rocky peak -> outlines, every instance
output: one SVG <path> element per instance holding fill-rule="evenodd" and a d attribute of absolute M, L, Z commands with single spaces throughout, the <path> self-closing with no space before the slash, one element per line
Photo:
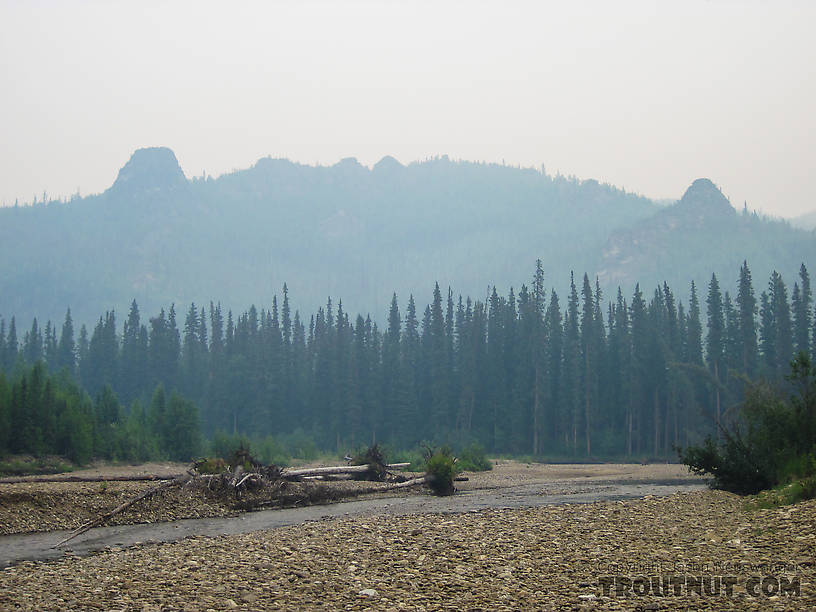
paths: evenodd
<path fill-rule="evenodd" d="M 693 182 L 687 190 L 678 204 L 679 207 L 688 208 L 692 208 L 701 213 L 729 214 L 735 212 L 729 201 L 722 192 L 710 179 L 704 178 L 699 178 Z"/>
<path fill-rule="evenodd" d="M 405 168 L 402 164 L 392 156 L 388 155 L 383 157 L 380 161 L 375 164 L 372 169 L 374 172 L 385 173 L 391 172 Z"/>
<path fill-rule="evenodd" d="M 166 147 L 153 147 L 139 149 L 134 152 L 130 159 L 120 170 L 117 178 L 111 189 L 117 191 L 127 191 L 135 193 L 156 191 L 185 184 L 187 180 L 172 150 Z"/>

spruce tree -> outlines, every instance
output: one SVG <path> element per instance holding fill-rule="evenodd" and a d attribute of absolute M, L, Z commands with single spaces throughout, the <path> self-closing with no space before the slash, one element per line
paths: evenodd
<path fill-rule="evenodd" d="M 58 346 L 56 336 L 56 330 L 49 319 L 46 325 L 43 340 L 43 356 L 50 369 L 54 371 L 58 371 Z"/>
<path fill-rule="evenodd" d="M 810 351 L 811 341 L 811 316 L 812 294 L 809 276 L 806 266 L 802 263 L 800 267 L 799 276 L 801 283 L 801 287 L 797 284 L 794 285 L 794 290 L 792 296 L 793 333 L 794 339 L 794 348 L 796 352 L 803 351 L 807 353 Z"/>
<path fill-rule="evenodd" d="M 648 369 L 649 371 L 648 352 L 650 337 L 650 331 L 645 300 L 638 284 L 636 285 L 629 311 L 629 316 L 631 327 L 631 392 L 633 399 L 627 421 L 627 455 L 640 454 L 646 432 L 644 409 L 648 405 L 649 391 Z"/>
<path fill-rule="evenodd" d="M 762 369 L 765 375 L 773 378 L 776 376 L 777 356 L 777 328 L 775 320 L 775 315 L 771 298 L 767 292 L 763 291 L 760 297 L 760 347 L 762 358 L 763 367 Z"/>
<path fill-rule="evenodd" d="M 77 358 L 79 379 L 84 385 L 86 380 L 86 370 L 89 370 L 88 358 L 89 350 L 89 342 L 87 329 L 84 323 L 80 328 L 77 345 Z"/>
<path fill-rule="evenodd" d="M 713 378 L 715 401 L 715 421 L 719 438 L 720 432 L 722 407 L 721 386 L 721 381 L 725 371 L 725 344 L 726 338 L 725 319 L 723 309 L 723 301 L 716 275 L 712 275 L 707 300 L 707 315 L 708 329 L 706 339 L 706 355 L 708 367 Z"/>
<path fill-rule="evenodd" d="M 83 382 L 88 392 L 94 397 L 101 392 L 104 386 L 116 384 L 118 367 L 119 345 L 116 333 L 115 316 L 114 311 L 107 311 L 104 317 L 100 317 L 88 344 L 88 351 L 83 368 Z"/>
<path fill-rule="evenodd" d="M 141 332 L 146 335 L 146 328 L 142 327 L 139 309 L 134 299 L 131 304 L 128 316 L 124 324 L 122 339 L 121 360 L 121 367 L 119 371 L 119 381 L 117 387 L 123 400 L 127 404 L 131 402 L 144 392 L 147 384 L 147 343 Z"/>
<path fill-rule="evenodd" d="M 598 366 L 595 353 L 596 333 L 594 318 L 595 302 L 588 276 L 584 273 L 582 291 L 582 310 L 580 332 L 581 358 L 582 402 L 583 430 L 585 443 L 586 455 L 591 456 L 591 438 L 592 412 L 596 394 Z"/>
<path fill-rule="evenodd" d="M 60 340 L 58 345 L 57 366 L 60 369 L 65 368 L 71 376 L 74 376 L 76 371 L 76 346 L 74 338 L 74 330 L 70 307 L 66 313 L 65 319 L 62 327 Z"/>
<path fill-rule="evenodd" d="M 544 330 L 543 335 L 546 340 L 544 351 L 546 371 L 544 373 L 547 411 L 542 416 L 543 421 L 548 424 L 549 442 L 558 444 L 561 439 L 567 435 L 568 423 L 567 416 L 562 409 L 562 390 L 561 386 L 563 351 L 563 320 L 557 293 L 553 288 L 544 316 Z"/>
<path fill-rule="evenodd" d="M 631 421 L 634 400 L 632 390 L 631 368 L 632 360 L 632 342 L 628 306 L 619 286 L 617 293 L 617 298 L 610 317 L 609 362 L 613 370 L 613 407 L 612 422 L 624 432 L 625 446 L 624 451 L 627 456 L 631 455 L 631 432 L 628 427 Z"/>
<path fill-rule="evenodd" d="M 574 281 L 574 275 L 571 271 L 570 290 L 564 322 L 563 368 L 562 372 L 560 396 L 564 402 L 569 425 L 566 442 L 572 448 L 572 454 L 577 453 L 577 444 L 579 421 L 581 378 L 581 345 L 579 329 L 579 303 L 578 296 Z"/>
<path fill-rule="evenodd" d="M 529 353 L 533 370 L 532 382 L 533 387 L 532 430 L 532 450 L 534 458 L 540 454 L 540 439 L 543 422 L 542 418 L 543 406 L 549 403 L 545 397 L 545 388 L 547 364 L 546 353 L 547 328 L 545 322 L 545 316 L 547 304 L 543 268 L 541 260 L 537 259 L 533 279 L 531 301 L 530 307 L 525 309 L 526 317 L 530 321 L 525 325 L 529 342 Z"/>
<path fill-rule="evenodd" d="M 790 306 L 788 300 L 786 287 L 780 274 L 774 271 L 769 282 L 769 293 L 776 331 L 775 335 L 776 343 L 776 363 L 775 372 L 777 377 L 781 379 L 788 371 L 790 362 L 793 356 L 793 341 Z"/>
<path fill-rule="evenodd" d="M 740 344 L 740 355 L 741 369 L 749 378 L 753 378 L 757 372 L 757 355 L 758 351 L 756 318 L 757 310 L 757 303 L 752 284 L 751 273 L 745 260 L 741 265 L 737 298 L 737 304 Z"/>
<path fill-rule="evenodd" d="M 6 339 L 5 350 L 5 367 L 6 371 L 11 371 L 17 361 L 19 353 L 19 347 L 16 329 L 15 317 L 12 316 L 9 326 L 8 334 Z"/>
<path fill-rule="evenodd" d="M 382 349 L 382 362 L 380 388 L 379 394 L 381 398 L 387 414 L 401 414 L 405 407 L 398 404 L 399 400 L 397 391 L 400 377 L 400 340 L 402 323 L 396 293 L 393 293 L 388 318 L 388 326 L 384 335 Z M 390 436 L 396 440 L 399 434 L 394 429 L 395 421 L 389 418 L 392 425 Z"/>
<path fill-rule="evenodd" d="M 184 394 L 188 397 L 199 399 L 204 388 L 206 373 L 206 360 L 205 356 L 206 338 L 201 339 L 202 322 L 199 318 L 199 312 L 195 303 L 191 303 L 185 319 L 183 331 L 182 358 L 182 387 Z"/>
<path fill-rule="evenodd" d="M 38 324 L 36 316 L 33 320 L 31 330 L 25 334 L 23 344 L 23 356 L 27 364 L 32 365 L 39 361 L 43 358 L 43 339 Z"/>
<path fill-rule="evenodd" d="M 495 452 L 503 450 L 507 441 L 506 436 L 507 432 L 504 411 L 506 399 L 505 394 L 507 384 L 504 357 L 504 300 L 500 298 L 494 286 L 490 295 L 488 310 L 487 333 L 487 365 L 489 404 L 489 416 L 490 448 Z"/>
<path fill-rule="evenodd" d="M 446 434 L 449 430 L 448 397 L 448 389 L 446 377 L 448 363 L 447 356 L 447 341 L 442 303 L 441 293 L 438 283 L 434 283 L 433 300 L 430 311 L 430 326 L 428 330 L 428 359 L 431 404 L 430 421 L 433 433 Z"/>

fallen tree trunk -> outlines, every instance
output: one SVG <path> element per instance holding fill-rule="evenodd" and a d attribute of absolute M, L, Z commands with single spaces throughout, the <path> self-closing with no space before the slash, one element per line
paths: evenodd
<path fill-rule="evenodd" d="M 382 489 L 377 490 L 390 490 L 403 488 L 407 488 L 424 484 L 428 482 L 430 478 L 429 476 L 422 476 L 399 483 L 392 484 Z"/>
<path fill-rule="evenodd" d="M 35 476 L 11 477 L 0 478 L 0 484 L 36 483 L 39 482 L 82 482 L 149 481 L 171 480 L 182 476 L 179 474 L 167 475 L 148 474 L 144 475 L 118 476 L 83 476 L 69 475 Z"/>
<path fill-rule="evenodd" d="M 360 489 L 354 492 L 355 495 L 377 492 L 388 491 L 423 485 L 428 483 L 432 477 L 429 476 L 424 476 L 412 479 L 403 482 L 391 484 L 383 487 L 369 487 L 364 489 Z"/>
<path fill-rule="evenodd" d="M 64 539 L 53 547 L 56 548 L 87 531 L 102 524 L 106 521 L 130 507 L 134 504 L 153 495 L 159 491 L 173 486 L 182 485 L 191 479 L 195 475 L 191 470 L 186 473 L 172 480 L 173 481 L 164 482 L 143 492 L 118 506 L 112 510 L 90 521 L 73 531 L 70 536 Z"/>
<path fill-rule="evenodd" d="M 11 484 L 44 482 L 48 483 L 55 482 L 112 482 L 167 481 L 184 476 L 184 474 L 171 474 L 167 475 L 151 474 L 144 474 L 140 475 L 118 476 L 93 476 L 59 475 L 10 477 L 0 478 L 0 484 Z M 284 477 L 314 476 L 363 473 L 370 469 L 366 464 L 357 466 L 336 466 L 313 468 L 306 468 L 294 470 L 284 470 Z M 395 463 L 385 466 L 389 469 L 400 470 L 408 467 L 411 463 Z"/>
<path fill-rule="evenodd" d="M 413 487 L 427 484 L 430 480 L 431 476 L 423 476 L 399 483 L 395 483 L 384 486 L 373 486 L 352 491 L 345 494 L 349 497 L 355 497 L 364 494 L 394 490 Z M 245 510 L 256 510 L 261 508 L 276 507 L 282 507 L 287 503 L 297 505 L 304 502 L 309 502 L 309 496 L 305 495 L 287 500 L 275 499 L 277 500 L 266 500 L 253 503 L 251 507 L 246 507 Z"/>
<path fill-rule="evenodd" d="M 297 470 L 284 470 L 283 477 L 288 478 L 325 475 L 363 473 L 371 469 L 369 465 L 358 465 L 350 466 L 336 466 L 296 469 Z M 411 463 L 396 463 L 386 465 L 386 469 L 402 469 L 408 467 Z"/>
<path fill-rule="evenodd" d="M 351 480 L 355 474 L 325 474 L 323 475 L 308 476 L 298 477 L 305 481 L 314 481 L 327 482 L 344 481 Z"/>

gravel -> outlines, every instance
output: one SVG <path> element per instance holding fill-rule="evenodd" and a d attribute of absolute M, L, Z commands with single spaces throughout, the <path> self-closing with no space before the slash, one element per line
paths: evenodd
<path fill-rule="evenodd" d="M 138 494 L 154 486 L 156 482 L 122 482 L 86 483 L 36 483 L 0 484 L 0 535 L 75 529 Z M 501 459 L 492 471 L 467 475 L 471 480 L 455 484 L 463 491 L 498 489 L 522 485 L 542 485 L 537 494 L 589 491 L 581 483 L 591 484 L 603 479 L 614 479 L 619 482 L 662 479 L 673 482 L 690 476 L 684 466 L 667 464 L 642 465 L 619 464 L 578 465 L 528 464 Z M 164 491 L 116 516 L 107 525 L 166 522 L 180 519 L 234 516 L 241 511 L 235 501 L 204 494 L 201 490 L 188 488 Z M 120 476 L 138 474 L 177 475 L 187 468 L 184 464 L 153 463 L 137 466 L 105 466 L 74 472 L 73 475 L 98 476 Z M 360 488 L 378 487 L 378 483 L 347 481 L 327 482 L 329 501 L 357 495 Z M 423 489 L 387 493 L 390 497 L 426 493 Z"/>
<path fill-rule="evenodd" d="M 0 485 L 0 535 L 75 529 L 157 484 L 156 482 L 113 482 L 99 483 L 32 483 Z M 183 519 L 234 516 L 240 514 L 244 504 L 249 498 L 275 501 L 268 507 L 274 507 L 282 499 L 285 506 L 335 501 L 350 497 L 365 498 L 379 494 L 357 495 L 361 489 L 386 488 L 387 484 L 357 481 L 338 481 L 326 483 L 287 483 L 284 491 L 266 494 L 262 491 L 248 495 L 242 500 L 210 493 L 203 486 L 176 488 L 161 491 L 112 518 L 105 524 L 112 525 L 165 522 Z"/>
<path fill-rule="evenodd" d="M 235 536 L 197 537 L 173 543 L 112 549 L 90 557 L 25 563 L 0 571 L 0 609 L 48 610 L 73 609 L 136 610 L 320 609 L 503 610 L 532 609 L 773 609 L 800 610 L 816 608 L 814 553 L 816 549 L 816 500 L 781 509 L 747 511 L 742 498 L 722 492 L 707 491 L 630 501 L 577 504 L 459 514 L 383 515 L 317 522 Z M 617 576 L 633 578 L 655 574 L 659 566 L 664 575 L 734 576 L 737 581 L 731 595 L 701 595 L 685 592 L 666 596 L 622 594 L 603 589 L 604 580 Z M 762 574 L 771 579 L 784 575 L 770 564 L 785 564 L 785 577 L 800 580 L 799 595 L 750 595 L 746 587 L 751 576 Z"/>

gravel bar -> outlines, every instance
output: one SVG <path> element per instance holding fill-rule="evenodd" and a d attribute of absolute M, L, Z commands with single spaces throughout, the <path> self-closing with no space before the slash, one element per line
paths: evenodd
<path fill-rule="evenodd" d="M 686 609 L 806 610 L 816 608 L 814 557 L 816 546 L 816 500 L 774 510 L 747 511 L 744 498 L 718 491 L 699 491 L 663 497 L 518 509 L 484 510 L 460 514 L 379 515 L 329 520 L 240 535 L 189 538 L 178 542 L 111 549 L 86 558 L 70 557 L 48 562 L 26 562 L 0 571 L 0 609 L 43 610 L 181 610 L 280 609 L 381 610 Z M 682 587 L 679 593 L 656 594 L 654 585 L 643 595 L 643 580 L 655 575 L 712 582 L 722 576 L 734 579 L 730 594 L 723 589 L 717 594 Z M 637 587 L 615 589 L 627 581 Z"/>

